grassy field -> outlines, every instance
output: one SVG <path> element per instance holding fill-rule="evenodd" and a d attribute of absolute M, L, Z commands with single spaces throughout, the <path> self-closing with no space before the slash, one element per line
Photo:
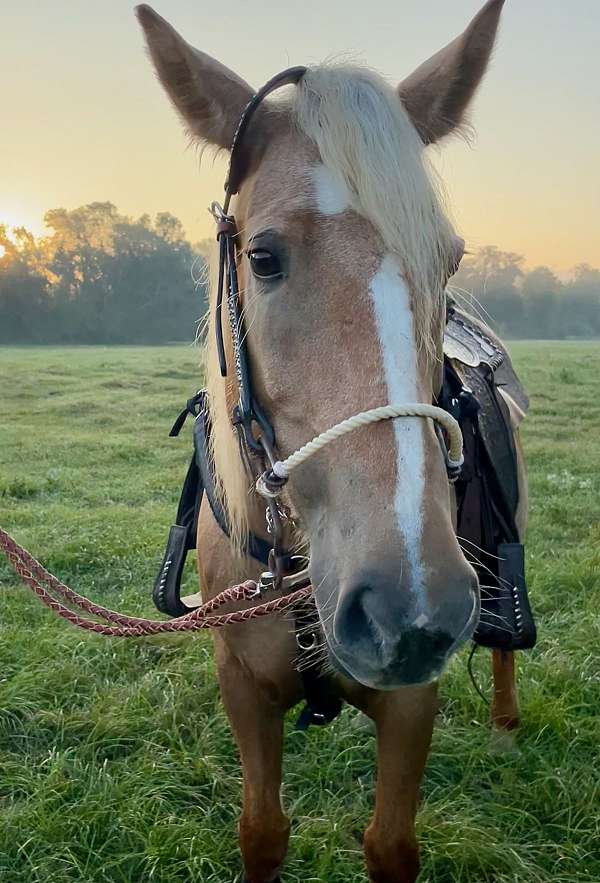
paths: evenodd
<path fill-rule="evenodd" d="M 239 870 L 235 832 L 240 782 L 235 750 L 218 697 L 209 638 L 178 639 L 176 643 L 125 643 L 87 635 L 58 621 L 18 585 L 0 561 L 0 880 L 4 883 L 127 883 L 131 881 L 229 883 Z M 501 751 L 489 735 L 488 711 L 467 680 L 464 653 L 455 660 L 441 687 L 443 703 L 426 778 L 418 825 L 423 851 L 423 883 L 583 883 L 600 881 L 600 427 L 600 344 L 514 343 L 514 359 L 532 395 L 532 410 L 523 432 L 530 469 L 531 514 L 527 556 L 529 581 L 541 636 L 536 650 L 519 658 L 523 726 L 512 749 Z M 190 438 L 167 439 L 173 415 L 198 384 L 197 355 L 190 347 L 165 348 L 9 348 L 0 353 L 0 523 L 69 585 L 113 607 L 152 615 L 150 591 L 189 456 Z M 365 879 L 357 832 L 369 818 L 373 777 L 373 738 L 358 714 L 348 708 L 331 728 L 288 735 L 284 797 L 294 823 L 284 883 L 356 883 Z M 481 651 L 476 659 L 476 676 L 489 691 L 489 655 Z"/>

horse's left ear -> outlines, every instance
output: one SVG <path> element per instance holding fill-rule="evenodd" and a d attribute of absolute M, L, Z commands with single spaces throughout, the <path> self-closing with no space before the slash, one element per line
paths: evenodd
<path fill-rule="evenodd" d="M 464 120 L 466 110 L 486 70 L 494 44 L 504 0 L 488 0 L 463 33 L 418 68 L 400 84 L 398 91 L 401 99 L 424 144 L 434 142 L 457 129 Z"/>

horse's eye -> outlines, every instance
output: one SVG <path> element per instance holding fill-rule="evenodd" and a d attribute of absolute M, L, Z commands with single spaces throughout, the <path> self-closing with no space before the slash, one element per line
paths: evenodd
<path fill-rule="evenodd" d="M 258 278 L 264 280 L 274 280 L 282 277 L 282 271 L 280 261 L 278 257 L 271 252 L 263 248 L 249 249 L 248 254 L 253 274 Z"/>

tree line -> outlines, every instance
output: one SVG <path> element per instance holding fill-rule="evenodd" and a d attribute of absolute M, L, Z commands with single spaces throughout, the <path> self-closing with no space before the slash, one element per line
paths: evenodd
<path fill-rule="evenodd" d="M 455 291 L 457 301 L 464 304 L 486 321 L 503 337 L 533 339 L 600 338 L 600 270 L 587 264 L 580 264 L 573 269 L 566 280 L 562 280 L 547 267 L 541 266 L 528 271 L 523 268 L 524 257 L 511 252 L 504 252 L 493 246 L 488 246 L 464 258 L 457 273 L 450 282 L 450 290 Z"/>
<path fill-rule="evenodd" d="M 192 340 L 206 306 L 206 244 L 191 245 L 179 220 L 169 213 L 132 219 L 119 214 L 114 204 L 97 202 L 69 211 L 59 208 L 46 213 L 47 236 L 37 238 L 24 228 L 14 230 L 11 238 L 0 223 L 0 343 L 109 344 L 152 344 Z M 584 264 L 575 267 L 567 280 L 561 280 L 546 266 L 526 271 L 522 256 L 490 246 L 465 257 L 450 286 L 456 298 L 486 320 L 503 336 L 527 338 L 587 338 L 600 336 L 600 270 Z"/>
<path fill-rule="evenodd" d="M 199 250 L 188 243 L 181 222 L 170 213 L 160 213 L 153 219 L 146 215 L 134 220 L 120 215 L 115 206 L 108 202 L 90 204 L 71 211 L 58 209 L 47 212 L 44 220 L 51 234 L 37 239 L 24 228 L 14 229 L 12 238 L 8 237 L 6 228 L 0 225 L 0 343 L 109 344 L 153 344 L 194 339 L 197 323 L 205 311 L 206 285 L 204 279 L 205 262 Z"/>

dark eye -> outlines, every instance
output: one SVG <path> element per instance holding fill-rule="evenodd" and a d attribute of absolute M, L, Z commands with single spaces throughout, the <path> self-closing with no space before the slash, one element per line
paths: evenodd
<path fill-rule="evenodd" d="M 253 274 L 259 279 L 268 280 L 278 279 L 283 275 L 279 258 L 271 252 L 263 248 L 249 249 L 248 254 Z"/>

